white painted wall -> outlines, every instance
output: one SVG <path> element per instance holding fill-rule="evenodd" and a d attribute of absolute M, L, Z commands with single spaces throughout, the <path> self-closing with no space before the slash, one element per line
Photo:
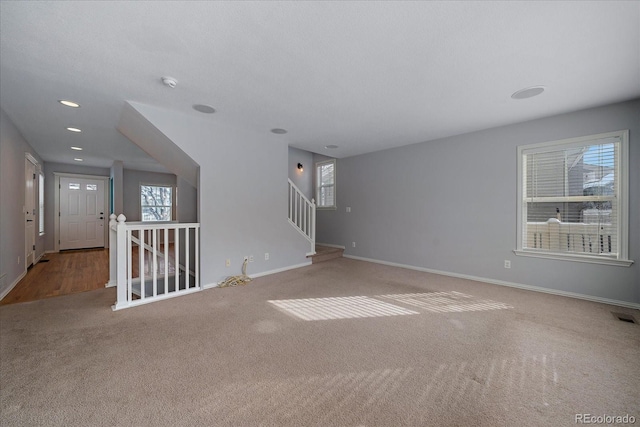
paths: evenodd
<path fill-rule="evenodd" d="M 25 219 L 23 211 L 25 196 L 25 153 L 29 153 L 35 157 L 42 168 L 43 162 L 39 156 L 22 136 L 4 110 L 0 109 L 0 299 L 13 287 L 26 270 L 25 261 Z M 37 236 L 36 241 L 36 260 L 44 253 L 44 236 Z M 47 234 L 53 230 L 46 229 Z M 39 218 L 38 211 L 35 218 Z M 45 178 L 45 188 L 47 183 Z M 36 211 L 38 207 L 36 203 Z"/>
<path fill-rule="evenodd" d="M 222 125 L 214 117 L 183 114 L 136 103 L 131 103 L 142 115 L 200 165 L 199 212 L 201 227 L 201 282 L 205 286 L 217 283 L 227 276 L 239 274 L 244 255 L 253 255 L 256 262 L 249 264 L 249 275 L 288 268 L 308 262 L 305 255 L 308 250 L 308 243 L 287 221 L 287 206 L 288 148 L 286 139 L 268 132 L 257 133 Z M 225 268 L 225 259 L 231 259 L 231 268 Z M 271 258 L 265 262 L 264 255 L 267 251 Z"/>
<path fill-rule="evenodd" d="M 640 303 L 640 108 L 640 100 L 626 102 L 467 134 L 338 160 L 337 211 L 317 211 L 317 241 L 346 246 L 346 254 L 440 271 L 544 288 L 552 290 L 632 303 Z M 636 262 L 630 267 L 609 266 L 554 260 L 518 257 L 513 254 L 516 242 L 516 146 L 613 131 L 630 129 L 630 144 L 629 257 Z M 512 269 L 504 269 L 504 260 L 511 260 Z M 345 213 L 345 206 L 352 206 L 352 213 Z"/>

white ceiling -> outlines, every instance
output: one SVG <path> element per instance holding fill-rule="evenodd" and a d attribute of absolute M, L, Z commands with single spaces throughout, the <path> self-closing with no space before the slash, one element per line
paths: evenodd
<path fill-rule="evenodd" d="M 0 2 L 0 104 L 44 161 L 74 163 L 70 145 L 84 146 L 85 165 L 109 167 L 114 160 L 123 160 L 126 168 L 154 169 L 154 162 L 116 130 L 121 109 L 128 100 L 182 112 L 267 134 L 271 128 L 286 128 L 289 132 L 281 137 L 292 146 L 337 157 L 350 156 L 640 97 L 640 1 L 600 2 L 226 2 Z M 548 89 L 538 97 L 515 101 L 509 96 L 518 89 L 541 84 Z M 199 103 L 215 106 L 217 113 L 207 116 L 190 108 Z M 71 99 L 83 105 L 79 110 L 59 106 L 57 99 Z M 178 79 L 175 90 L 163 86 L 159 78 L 166 75 Z M 67 125 L 83 128 L 82 134 L 69 134 Z M 327 144 L 339 145 L 337 150 L 325 150 Z"/>

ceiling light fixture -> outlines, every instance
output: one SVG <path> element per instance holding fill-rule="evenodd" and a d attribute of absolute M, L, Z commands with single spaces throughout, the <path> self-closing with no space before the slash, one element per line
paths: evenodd
<path fill-rule="evenodd" d="M 279 128 L 273 128 L 275 129 L 271 129 L 271 132 L 275 134 L 286 134 L 287 132 L 287 130 Z"/>
<path fill-rule="evenodd" d="M 197 111 L 206 114 L 212 114 L 216 112 L 216 110 L 212 107 L 208 105 L 200 104 L 194 104 L 192 108 Z"/>
<path fill-rule="evenodd" d="M 330 144 L 332 145 L 327 145 L 323 148 L 328 149 L 336 149 L 339 147 L 336 145 Z"/>
<path fill-rule="evenodd" d="M 75 146 L 74 146 L 69 147 L 73 150 L 80 151 L 84 150 L 83 149 L 83 148 Z"/>
<path fill-rule="evenodd" d="M 72 127 L 67 127 L 66 129 L 69 131 L 73 132 L 78 133 L 82 132 L 82 130 L 78 128 Z"/>
<path fill-rule="evenodd" d="M 171 88 L 175 88 L 177 84 L 177 80 L 171 77 L 166 76 L 161 78 L 162 83 L 166 86 L 167 86 Z"/>
<path fill-rule="evenodd" d="M 58 100 L 59 103 L 65 106 L 73 108 L 78 108 L 81 106 L 77 103 L 69 100 Z"/>
<path fill-rule="evenodd" d="M 522 89 L 515 92 L 511 95 L 511 98 L 516 99 L 525 99 L 533 97 L 539 95 L 545 91 L 545 86 L 533 86 L 526 88 Z"/>
<path fill-rule="evenodd" d="M 75 161 L 81 162 L 84 160 L 81 158 L 74 158 Z"/>

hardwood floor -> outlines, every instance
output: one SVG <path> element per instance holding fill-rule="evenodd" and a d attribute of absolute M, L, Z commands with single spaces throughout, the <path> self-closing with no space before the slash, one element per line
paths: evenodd
<path fill-rule="evenodd" d="M 49 262 L 40 262 L 28 270 L 26 275 L 5 298 L 0 301 L 0 305 L 24 302 L 88 291 L 103 288 L 109 279 L 109 249 L 92 249 L 90 250 L 64 251 L 65 252 L 47 254 L 42 258 Z"/>

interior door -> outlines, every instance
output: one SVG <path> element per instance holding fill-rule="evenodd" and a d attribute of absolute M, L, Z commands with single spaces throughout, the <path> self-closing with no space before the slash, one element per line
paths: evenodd
<path fill-rule="evenodd" d="M 36 177 L 36 166 L 29 159 L 25 159 L 25 204 L 23 210 L 25 214 L 25 265 L 27 268 L 33 264 L 35 260 L 35 221 L 36 217 L 35 212 L 36 201 L 35 199 L 36 193 L 35 189 Z"/>
<path fill-rule="evenodd" d="M 104 180 L 70 177 L 60 177 L 60 250 L 104 247 L 105 206 L 104 195 Z"/>

